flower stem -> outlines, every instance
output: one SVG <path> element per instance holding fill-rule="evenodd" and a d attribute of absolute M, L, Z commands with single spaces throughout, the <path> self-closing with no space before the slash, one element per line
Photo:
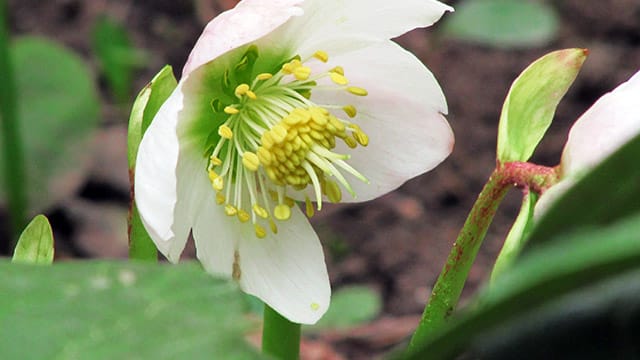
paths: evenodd
<path fill-rule="evenodd" d="M 18 122 L 17 111 L 16 86 L 9 52 L 8 15 L 5 0 L 0 0 L 0 72 L 2 80 L 0 80 L 0 119 L 2 123 L 2 150 L 4 166 L 5 185 L 11 222 L 11 231 L 15 242 L 26 222 L 26 201 L 24 151 Z"/>
<path fill-rule="evenodd" d="M 552 168 L 525 162 L 508 162 L 497 166 L 479 195 L 468 216 L 448 257 L 445 265 L 433 288 L 431 296 L 409 345 L 410 349 L 414 347 L 431 333 L 443 325 L 448 316 L 452 313 L 456 306 L 472 265 L 497 209 L 510 187 L 519 187 L 540 194 L 558 181 L 558 168 Z"/>
<path fill-rule="evenodd" d="M 455 308 L 467 278 L 470 269 L 475 259 L 483 239 L 499 205 L 506 194 L 511 184 L 504 182 L 500 172 L 496 169 L 490 177 L 472 208 L 468 217 L 454 244 L 443 269 L 433 288 L 431 296 L 422 316 L 421 320 L 411 340 L 409 347 L 412 348 L 432 332 L 440 327 Z"/>
<path fill-rule="evenodd" d="M 299 359 L 299 355 L 301 332 L 301 324 L 293 323 L 265 304 L 264 309 L 264 318 L 262 338 L 262 349 L 263 353 L 273 357 L 276 359 L 289 360 Z"/>

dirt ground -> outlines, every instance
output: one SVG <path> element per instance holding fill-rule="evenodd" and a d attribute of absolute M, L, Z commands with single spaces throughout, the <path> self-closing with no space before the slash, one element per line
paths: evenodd
<path fill-rule="evenodd" d="M 501 106 L 511 82 L 529 63 L 549 51 L 571 47 L 589 48 L 590 56 L 577 80 L 559 107 L 555 121 L 532 160 L 544 165 L 556 165 L 570 124 L 600 96 L 628 78 L 640 68 L 640 2 L 636 0 L 585 1 L 579 0 L 561 0 L 552 3 L 562 19 L 558 37 L 546 46 L 523 50 L 501 50 L 443 38 L 438 34 L 438 27 L 414 31 L 396 40 L 423 60 L 440 82 L 449 103 L 448 119 L 456 135 L 456 146 L 451 156 L 435 170 L 409 181 L 398 190 L 376 200 L 360 204 L 332 206 L 312 219 L 325 247 L 333 288 L 349 284 L 367 284 L 379 291 L 384 300 L 384 308 L 379 320 L 351 334 L 331 334 L 306 347 L 327 357 L 335 351 L 347 358 L 367 358 L 402 340 L 415 325 L 426 299 L 468 211 L 495 164 L 496 133 Z M 200 1 L 50 0 L 9 0 L 10 23 L 14 35 L 39 35 L 55 39 L 79 53 L 95 71 L 103 97 L 102 124 L 92 147 L 93 163 L 84 183 L 72 196 L 47 210 L 54 227 L 58 259 L 96 257 L 125 258 L 127 253 L 125 216 L 128 198 L 126 156 L 126 123 L 129 109 L 116 106 L 107 92 L 92 53 L 89 33 L 98 16 L 106 14 L 126 25 L 136 45 L 150 53 L 147 66 L 136 73 L 135 89 L 139 89 L 167 62 L 178 73 L 206 21 L 223 9 L 233 6 L 234 0 Z M 470 276 L 465 294 L 469 294 L 485 280 L 519 206 L 520 195 L 514 190 L 500 208 Z"/>

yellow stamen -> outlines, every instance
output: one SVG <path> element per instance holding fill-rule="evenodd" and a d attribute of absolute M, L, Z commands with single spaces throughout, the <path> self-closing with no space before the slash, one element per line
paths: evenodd
<path fill-rule="evenodd" d="M 312 203 L 309 197 L 305 197 L 305 205 L 306 215 L 310 218 L 314 216 L 314 208 Z"/>
<path fill-rule="evenodd" d="M 265 237 L 266 235 L 266 231 L 261 225 L 257 224 L 255 224 L 254 227 L 256 236 L 261 239 Z"/>
<path fill-rule="evenodd" d="M 257 98 L 257 96 L 253 91 L 249 90 L 246 92 L 246 96 L 252 100 L 256 100 Z"/>
<path fill-rule="evenodd" d="M 238 210 L 237 208 L 230 204 L 226 204 L 224 208 L 225 214 L 228 216 L 234 216 L 237 214 Z"/>
<path fill-rule="evenodd" d="M 245 168 L 249 170 L 254 172 L 258 170 L 260 163 L 260 161 L 258 157 L 255 153 L 246 151 L 242 156 L 242 162 Z"/>
<path fill-rule="evenodd" d="M 357 109 L 352 105 L 347 105 L 342 108 L 343 110 L 350 118 L 354 118 L 357 114 Z"/>
<path fill-rule="evenodd" d="M 328 71 L 331 72 L 337 73 L 344 76 L 345 73 L 343 68 L 341 66 L 337 66 L 332 69 Z"/>
<path fill-rule="evenodd" d="M 225 196 L 222 193 L 218 192 L 216 194 L 216 202 L 218 205 L 222 205 L 226 200 Z"/>
<path fill-rule="evenodd" d="M 250 214 L 247 212 L 241 209 L 239 210 L 238 211 L 237 216 L 240 221 L 240 222 L 244 223 L 250 220 Z"/>
<path fill-rule="evenodd" d="M 226 139 L 231 139 L 233 136 L 233 132 L 230 127 L 224 124 L 218 128 L 218 134 L 222 137 Z"/>
<path fill-rule="evenodd" d="M 269 215 L 266 209 L 257 204 L 254 204 L 253 206 L 253 210 L 256 215 L 260 217 L 265 219 L 268 218 Z"/>
<path fill-rule="evenodd" d="M 367 96 L 368 94 L 367 90 L 363 88 L 359 87 L 351 86 L 346 88 L 349 93 L 359 96 Z"/>
<path fill-rule="evenodd" d="M 347 78 L 343 75 L 336 72 L 330 72 L 329 74 L 331 79 L 335 84 L 342 85 L 346 85 L 349 83 L 348 82 Z"/>
<path fill-rule="evenodd" d="M 262 81 L 267 80 L 272 78 L 274 76 L 270 73 L 262 73 L 258 75 L 257 74 L 256 79 L 257 79 Z"/>
<path fill-rule="evenodd" d="M 232 115 L 238 114 L 240 111 L 240 110 L 232 106 L 227 106 L 224 108 L 224 112 L 227 114 Z"/>
<path fill-rule="evenodd" d="M 326 51 L 319 50 L 315 52 L 313 56 L 314 57 L 319 60 L 325 63 L 328 61 L 329 57 Z"/>
<path fill-rule="evenodd" d="M 212 155 L 210 158 L 211 165 L 218 166 L 222 164 L 222 160 L 217 157 Z"/>
<path fill-rule="evenodd" d="M 278 232 L 278 229 L 275 222 L 271 219 L 269 219 L 269 223 L 271 231 L 275 234 L 279 233 Z"/>
<path fill-rule="evenodd" d="M 209 170 L 208 172 L 209 180 L 213 183 L 214 179 L 215 180 L 220 176 L 213 170 Z"/>
<path fill-rule="evenodd" d="M 250 89 L 250 86 L 247 84 L 241 84 L 237 86 L 235 90 L 235 95 L 240 98 L 241 96 L 246 94 Z"/>
<path fill-rule="evenodd" d="M 306 80 L 308 79 L 311 74 L 311 70 L 309 67 L 303 66 L 299 66 L 293 70 L 293 74 L 296 79 L 301 81 Z"/>
<path fill-rule="evenodd" d="M 329 180 L 327 180 L 325 184 L 325 193 L 331 202 L 336 203 L 340 202 L 342 195 L 341 190 L 336 182 Z"/>
<path fill-rule="evenodd" d="M 224 181 L 222 177 L 217 177 L 211 181 L 213 189 L 217 191 L 222 191 L 224 187 Z"/>
<path fill-rule="evenodd" d="M 290 218 L 291 214 L 291 210 L 288 205 L 282 204 L 278 204 L 274 209 L 274 214 L 275 218 L 282 221 L 287 220 Z"/>

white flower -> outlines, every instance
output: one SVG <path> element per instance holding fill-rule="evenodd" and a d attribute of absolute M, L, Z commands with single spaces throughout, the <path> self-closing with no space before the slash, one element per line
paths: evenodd
<path fill-rule="evenodd" d="M 563 194 L 587 172 L 593 168 L 640 132 L 640 70 L 626 82 L 620 85 L 614 90 L 598 99 L 595 104 L 577 120 L 571 129 L 563 151 L 560 167 L 560 181 L 548 189 L 540 198 L 536 205 L 535 214 L 537 218 L 548 209 L 554 201 Z"/>
<path fill-rule="evenodd" d="M 331 0 L 243 0 L 235 8 L 219 15 L 207 25 L 187 61 L 179 85 L 161 108 L 141 141 L 137 160 L 135 195 L 142 220 L 159 250 L 172 262 L 177 262 L 192 228 L 198 257 L 208 272 L 235 278 L 245 292 L 255 295 L 293 322 L 315 323 L 329 307 L 330 288 L 321 245 L 308 221 L 293 200 L 304 201 L 308 217 L 326 201 L 366 201 L 394 189 L 408 179 L 432 169 L 452 151 L 453 135 L 444 115 L 447 111 L 444 95 L 432 74 L 411 54 L 389 40 L 412 29 L 431 25 L 452 8 L 433 0 Z"/>

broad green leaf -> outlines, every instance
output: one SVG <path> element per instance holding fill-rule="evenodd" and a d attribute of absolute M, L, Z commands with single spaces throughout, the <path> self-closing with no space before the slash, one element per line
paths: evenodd
<path fill-rule="evenodd" d="M 108 85 L 118 101 L 125 104 L 130 95 L 131 91 L 134 70 L 143 64 L 143 57 L 140 51 L 133 47 L 130 39 L 124 26 L 107 17 L 102 17 L 97 20 L 94 26 L 92 34 L 93 47 L 106 79 Z"/>
<path fill-rule="evenodd" d="M 63 47 L 45 39 L 27 37 L 15 40 L 11 49 L 15 71 L 18 94 L 18 116 L 24 141 L 27 176 L 28 201 L 30 210 L 41 209 L 74 192 L 83 179 L 88 165 L 89 155 L 87 148 L 94 130 L 98 124 L 99 110 L 99 103 L 92 77 L 85 63 L 76 55 Z"/>
<path fill-rule="evenodd" d="M 519 214 L 516 219 L 505 240 L 502 248 L 497 258 L 491 274 L 491 280 L 493 281 L 503 273 L 508 270 L 520 252 L 525 243 L 526 238 L 533 227 L 533 218 L 534 208 L 538 198 L 536 193 L 530 191 L 524 195 L 522 205 Z"/>
<path fill-rule="evenodd" d="M 533 63 L 522 72 L 512 85 L 503 106 L 499 125 L 497 147 L 497 158 L 500 162 L 527 161 L 531 156 L 551 123 L 557 107 L 560 101 L 575 79 L 588 53 L 586 49 L 566 49 L 547 54 Z"/>
<path fill-rule="evenodd" d="M 640 212 L 640 166 L 638 166 L 638 154 L 640 154 L 640 135 L 638 135 L 584 176 L 559 199 L 555 202 L 536 224 L 531 233 L 527 248 L 536 246 L 547 241 L 558 234 L 587 226 L 605 225 L 634 213 Z"/>
<path fill-rule="evenodd" d="M 544 3 L 522 0 L 468 0 L 456 5 L 456 15 L 448 18 L 444 26 L 445 33 L 453 37 L 491 46 L 505 48 L 523 48 L 543 45 L 549 42 L 556 36 L 558 29 L 558 17 L 552 8 Z"/>
<path fill-rule="evenodd" d="M 640 232 L 640 211 L 632 215 L 605 227 L 596 227 L 577 229 L 573 232 L 562 236 L 562 241 L 549 241 L 546 245 L 530 253 L 495 281 L 490 288 L 479 297 L 476 305 L 469 311 L 456 319 L 422 343 L 406 358 L 417 359 L 452 359 L 454 355 L 467 349 L 478 340 L 481 335 L 497 329 L 515 318 L 537 310 L 556 301 L 569 294 L 625 274 L 629 271 L 640 272 L 640 242 L 637 237 Z M 639 278 L 635 277 L 636 285 Z"/>
<path fill-rule="evenodd" d="M 37 215 L 27 226 L 22 233 L 15 248 L 12 261 L 17 263 L 50 264 L 53 262 L 54 252 L 54 242 L 52 230 L 48 219 L 43 215 Z"/>
<path fill-rule="evenodd" d="M 378 293 L 366 286 L 348 286 L 340 289 L 332 295 L 331 304 L 329 309 L 316 325 L 304 329 L 311 331 L 330 328 L 335 329 L 359 325 L 375 318 L 381 312 L 382 302 Z"/>
<path fill-rule="evenodd" d="M 166 100 L 178 84 L 173 74 L 171 67 L 167 65 L 152 79 L 150 83 L 141 90 L 133 105 L 129 121 L 128 134 L 128 154 L 129 172 L 132 189 L 130 194 L 133 194 L 133 185 L 135 174 L 135 163 L 139 145 L 146 130 L 150 124 L 160 107 Z M 132 199 L 132 204 L 130 208 L 129 221 L 129 232 L 130 248 L 129 253 L 131 258 L 143 260 L 157 260 L 157 254 L 156 248 L 150 237 L 144 227 L 140 218 L 134 199 Z"/>
<path fill-rule="evenodd" d="M 77 262 L 57 263 L 49 267 L 36 267 L 0 261 L 0 293 L 4 294 L 0 299 L 0 346 L 3 358 L 10 359 L 210 359 L 254 359 L 259 357 L 244 340 L 244 332 L 249 329 L 243 315 L 242 297 L 235 284 L 210 277 L 196 263 L 186 263 L 175 266 L 127 262 Z"/>

